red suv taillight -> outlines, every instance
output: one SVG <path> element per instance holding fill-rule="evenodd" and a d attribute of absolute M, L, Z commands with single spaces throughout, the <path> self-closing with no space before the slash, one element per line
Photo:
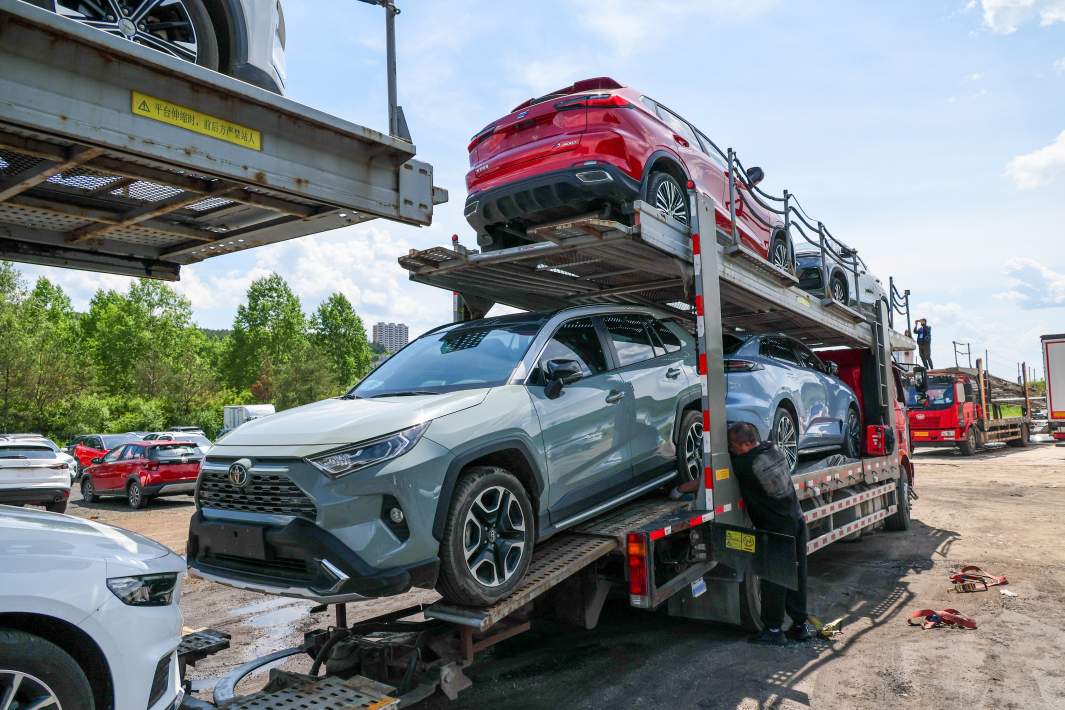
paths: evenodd
<path fill-rule="evenodd" d="M 559 111 L 581 108 L 629 108 L 633 105 L 621 95 L 613 94 L 591 94 L 567 98 L 555 103 L 554 108 Z"/>
<path fill-rule="evenodd" d="M 493 124 L 478 132 L 471 140 L 467 148 L 468 152 L 472 151 L 477 145 L 492 135 L 495 131 L 495 125 Z"/>

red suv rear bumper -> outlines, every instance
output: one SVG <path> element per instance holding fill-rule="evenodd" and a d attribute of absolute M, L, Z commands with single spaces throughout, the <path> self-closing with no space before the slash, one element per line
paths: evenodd
<path fill-rule="evenodd" d="M 605 203 L 620 205 L 636 199 L 641 193 L 641 184 L 614 165 L 598 162 L 593 165 L 583 165 L 545 173 L 472 194 L 467 198 L 464 213 L 469 223 L 480 234 L 492 234 L 494 226 L 506 224 L 521 229 L 527 224 L 538 224 L 575 215 Z"/>

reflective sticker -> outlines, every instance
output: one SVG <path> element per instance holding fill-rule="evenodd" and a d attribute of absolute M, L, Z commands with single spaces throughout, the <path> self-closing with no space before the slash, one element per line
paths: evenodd
<path fill-rule="evenodd" d="M 725 480 L 729 478 L 730 472 L 728 468 L 722 468 L 716 470 L 715 474 L 717 480 Z"/>
<path fill-rule="evenodd" d="M 731 530 L 727 530 L 725 543 L 727 548 L 753 554 L 756 549 L 756 539 L 755 535 Z"/>
<path fill-rule="evenodd" d="M 700 577 L 692 582 L 691 587 L 691 594 L 694 599 L 702 595 L 706 590 L 706 583 L 704 579 Z"/>

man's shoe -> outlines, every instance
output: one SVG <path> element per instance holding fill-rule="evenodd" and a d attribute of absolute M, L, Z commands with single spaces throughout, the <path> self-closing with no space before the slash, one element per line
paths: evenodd
<path fill-rule="evenodd" d="M 801 642 L 809 641 L 817 637 L 819 634 L 815 627 L 807 621 L 800 624 L 794 624 L 786 633 L 786 637 L 792 641 Z"/>
<path fill-rule="evenodd" d="M 773 631 L 766 629 L 760 633 L 748 639 L 750 643 L 759 645 L 784 646 L 788 643 L 785 635 L 781 630 Z"/>

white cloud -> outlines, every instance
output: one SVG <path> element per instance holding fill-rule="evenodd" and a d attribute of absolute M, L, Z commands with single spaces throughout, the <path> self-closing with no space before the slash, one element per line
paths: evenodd
<path fill-rule="evenodd" d="M 1036 18 L 1041 25 L 1045 26 L 1060 22 L 1065 22 L 1065 0 L 980 0 L 979 4 L 982 8 L 984 24 L 996 34 L 1009 34 L 1014 32 L 1023 24 Z M 969 7 L 975 6 L 974 2 L 970 2 Z"/>
<path fill-rule="evenodd" d="M 1019 189 L 1028 189 L 1040 187 L 1049 184 L 1059 176 L 1065 173 L 1065 131 L 1061 132 L 1051 144 L 1026 154 L 1017 156 L 1010 160 L 1005 172 Z"/>
<path fill-rule="evenodd" d="M 1065 56 L 1053 62 L 1053 68 L 1057 74 L 1061 75 L 1065 75 Z"/>
<path fill-rule="evenodd" d="M 570 0 L 577 11 L 578 20 L 589 29 L 610 42 L 617 53 L 622 56 L 645 52 L 649 42 L 662 39 L 674 32 L 679 36 L 696 28 L 707 26 L 708 21 L 714 21 L 719 25 L 730 22 L 742 21 L 762 14 L 777 4 L 777 0 L 601 0 L 591 3 L 581 0 Z"/>
<path fill-rule="evenodd" d="M 1017 257 L 1007 261 L 1004 270 L 1009 282 L 1008 289 L 996 295 L 996 298 L 1014 303 L 1024 309 L 1039 309 L 1065 306 L 1065 274 L 1059 273 L 1030 258 Z"/>
<path fill-rule="evenodd" d="M 970 74 L 966 77 L 967 81 L 974 82 L 982 80 L 985 76 L 979 72 L 975 72 Z"/>

